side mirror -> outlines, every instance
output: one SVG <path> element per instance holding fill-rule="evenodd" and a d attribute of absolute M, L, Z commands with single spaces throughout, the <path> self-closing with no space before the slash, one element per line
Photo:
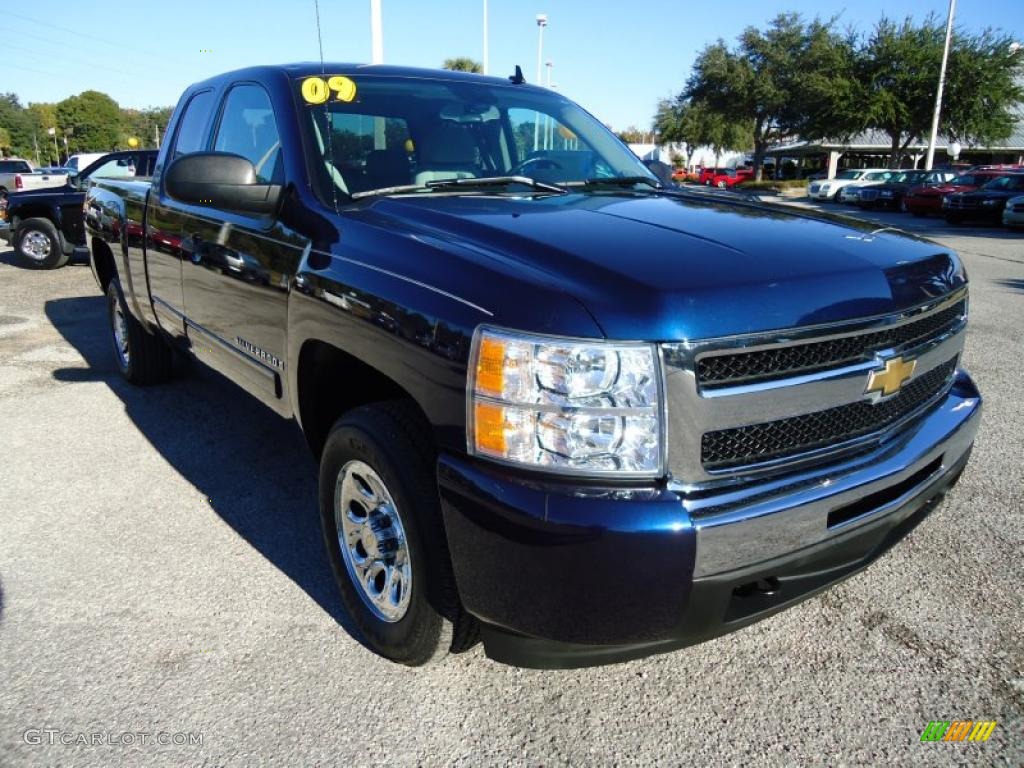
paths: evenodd
<path fill-rule="evenodd" d="M 277 210 L 282 190 L 281 185 L 259 183 L 254 165 L 247 159 L 235 154 L 222 152 L 198 152 L 184 155 L 173 161 L 166 170 L 164 181 L 167 195 L 182 202 L 244 213 L 259 214 L 272 214 Z"/>

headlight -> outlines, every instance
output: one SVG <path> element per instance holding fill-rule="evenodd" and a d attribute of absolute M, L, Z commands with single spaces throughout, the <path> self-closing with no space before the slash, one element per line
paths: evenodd
<path fill-rule="evenodd" d="M 989 206 L 993 206 L 999 203 L 999 199 L 985 199 L 981 201 L 981 205 Z"/>
<path fill-rule="evenodd" d="M 467 422 L 469 447 L 472 454 L 545 471 L 577 474 L 654 477 L 662 473 L 663 420 L 660 369 L 656 348 L 651 344 L 637 344 L 532 336 L 481 327 L 476 334 L 470 359 L 469 405 Z"/>
<path fill-rule="evenodd" d="M 823 193 L 828 192 L 831 188 L 829 184 L 825 184 L 821 185 L 820 190 Z"/>

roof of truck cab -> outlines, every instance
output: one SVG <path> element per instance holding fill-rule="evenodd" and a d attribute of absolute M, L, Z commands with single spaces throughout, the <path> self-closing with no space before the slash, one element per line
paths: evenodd
<path fill-rule="evenodd" d="M 511 84 L 509 77 L 483 75 L 474 73 L 441 69 L 423 68 L 389 65 L 334 62 L 299 62 L 287 64 L 255 66 L 223 73 L 194 84 L 193 87 L 200 85 L 218 83 L 243 77 L 257 77 L 261 75 L 282 73 L 291 78 L 295 78 L 323 74 L 335 74 L 398 77 L 417 79 L 446 80 L 456 82 L 473 82 L 482 84 L 507 86 Z"/>

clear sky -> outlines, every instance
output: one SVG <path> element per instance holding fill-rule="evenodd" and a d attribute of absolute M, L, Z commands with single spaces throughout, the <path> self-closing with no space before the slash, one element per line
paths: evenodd
<path fill-rule="evenodd" d="M 87 89 L 103 90 L 125 107 L 174 105 L 185 85 L 213 74 L 249 65 L 318 59 L 313 0 L 145 0 L 113 5 L 92 0 L 35 0 L 5 4 L 2 15 L 4 61 L 0 64 L 0 92 L 15 91 L 24 102 L 57 101 Z M 490 0 L 490 74 L 510 74 L 518 62 L 531 83 L 536 77 L 537 43 L 536 13 L 547 13 L 550 22 L 544 33 L 544 59 L 553 62 L 553 84 L 615 128 L 649 125 L 657 100 L 681 90 L 697 50 L 720 37 L 731 40 L 747 25 L 762 25 L 780 11 L 797 11 L 807 17 L 839 15 L 841 25 L 867 30 L 881 16 L 921 18 L 931 10 L 945 19 L 947 0 L 793 0 L 777 3 L 760 0 L 648 0 L 633 3 L 616 0 Z M 384 62 L 437 68 L 447 56 L 482 58 L 482 0 L 383 0 Z M 369 0 L 319 0 L 325 59 L 362 62 L 370 60 Z M 959 0 L 956 22 L 971 31 L 995 25 L 1024 41 L 1024 0 Z"/>

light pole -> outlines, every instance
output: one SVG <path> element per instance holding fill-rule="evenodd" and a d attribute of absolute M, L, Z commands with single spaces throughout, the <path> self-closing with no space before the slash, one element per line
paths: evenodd
<path fill-rule="evenodd" d="M 929 143 L 926 157 L 925 170 L 931 170 L 933 165 L 935 147 L 940 116 L 948 57 L 950 47 L 955 10 L 956 0 L 950 0 L 943 53 L 941 63 L 939 81 L 937 90 Z"/>
<path fill-rule="evenodd" d="M 483 55 L 482 70 L 484 75 L 488 75 L 489 55 L 488 24 L 488 0 L 483 0 Z"/>
<path fill-rule="evenodd" d="M 372 46 L 371 63 L 376 64 L 383 64 L 382 13 L 381 8 L 382 0 L 370 0 L 371 10 L 371 40 Z"/>
<path fill-rule="evenodd" d="M 537 56 L 536 81 L 539 86 L 542 82 L 542 68 L 543 32 L 548 23 L 548 18 L 546 14 L 539 14 L 535 17 L 538 28 L 538 45 Z M 540 113 L 536 112 L 535 125 L 534 150 L 536 151 L 539 147 L 540 125 Z"/>
<path fill-rule="evenodd" d="M 551 115 L 545 115 L 545 149 L 551 149 L 553 146 L 553 123 Z M 548 61 L 545 63 L 546 71 L 546 87 L 551 90 L 553 62 Z"/>

